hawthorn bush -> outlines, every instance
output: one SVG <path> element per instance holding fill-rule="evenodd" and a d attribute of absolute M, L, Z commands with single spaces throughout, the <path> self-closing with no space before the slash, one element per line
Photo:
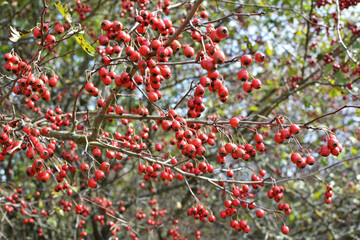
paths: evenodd
<path fill-rule="evenodd" d="M 360 11 L 359 0 L 275 1 L 244 3 L 226 0 L 211 1 L 199 0 L 176 1 L 164 0 L 85 0 L 55 2 L 48 0 L 35 1 L 15 0 L 1 3 L 0 147 L 0 239 L 260 239 L 360 239 L 359 189 L 360 185 L 359 165 L 360 113 L 359 97 L 360 68 L 358 50 L 360 46 L 360 25 L 355 17 Z"/>

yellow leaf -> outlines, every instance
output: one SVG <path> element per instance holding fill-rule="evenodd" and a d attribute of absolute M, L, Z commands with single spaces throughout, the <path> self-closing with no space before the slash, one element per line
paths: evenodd
<path fill-rule="evenodd" d="M 55 6 L 58 10 L 68 23 L 71 23 L 72 21 L 71 15 L 70 14 L 68 8 L 63 6 L 60 1 L 56 4 L 55 2 L 54 4 Z"/>
<path fill-rule="evenodd" d="M 250 110 L 255 112 L 256 110 L 257 112 L 259 108 L 256 106 L 252 106 L 249 108 Z"/>
<path fill-rule="evenodd" d="M 315 212 L 317 216 L 321 218 L 323 214 L 319 211 L 316 209 Z"/>
<path fill-rule="evenodd" d="M 95 49 L 87 42 L 83 36 L 83 34 L 79 34 L 78 36 L 75 36 L 76 41 L 80 44 L 86 53 L 92 56 L 94 56 Z"/>
<path fill-rule="evenodd" d="M 61 215 L 62 216 L 64 216 L 64 211 L 58 207 L 55 207 L 55 212 Z"/>
<path fill-rule="evenodd" d="M 266 50 L 265 51 L 268 56 L 272 56 L 273 54 L 273 46 L 271 41 L 267 41 L 266 44 Z"/>
<path fill-rule="evenodd" d="M 179 202 L 177 202 L 177 207 L 178 209 L 182 208 L 182 204 Z"/>
<path fill-rule="evenodd" d="M 352 154 L 356 155 L 358 152 L 359 151 L 355 148 L 351 148 L 351 150 Z"/>

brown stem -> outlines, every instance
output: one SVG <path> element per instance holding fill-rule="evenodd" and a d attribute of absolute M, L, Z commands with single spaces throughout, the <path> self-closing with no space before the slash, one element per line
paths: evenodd
<path fill-rule="evenodd" d="M 360 107 L 360 106 L 346 105 L 344 105 L 344 106 L 334 111 L 320 116 L 304 124 L 305 127 L 310 124 L 322 118 L 327 116 L 332 115 L 346 108 L 355 108 L 359 109 Z"/>

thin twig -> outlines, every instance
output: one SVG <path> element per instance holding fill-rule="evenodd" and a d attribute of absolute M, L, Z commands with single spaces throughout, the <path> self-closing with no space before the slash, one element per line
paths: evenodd
<path fill-rule="evenodd" d="M 336 0 L 337 17 L 337 24 L 336 28 L 339 41 L 341 45 L 345 50 L 348 56 L 351 60 L 352 61 L 356 64 L 358 64 L 357 60 L 352 56 L 352 54 L 348 48 L 343 41 L 342 36 L 341 38 L 340 27 L 340 18 L 341 16 L 339 4 L 339 0 Z"/>

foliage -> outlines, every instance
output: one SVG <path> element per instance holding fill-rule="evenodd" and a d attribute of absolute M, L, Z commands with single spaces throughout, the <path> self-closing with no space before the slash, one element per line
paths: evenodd
<path fill-rule="evenodd" d="M 360 9 L 353 1 L 274 1 L 250 1 L 243 3 L 228 0 L 206 1 L 118 1 L 110 0 L 44 1 L 6 0 L 1 2 L 0 33 L 1 68 L 0 73 L 0 174 L 0 239 L 200 239 L 316 239 L 360 239 L 359 189 L 360 185 L 359 162 L 360 116 L 359 93 L 360 67 L 358 50 L 360 46 L 360 27 L 354 18 Z M 267 195 L 277 186 L 282 186 L 284 190 L 281 202 L 290 204 L 288 211 Z M 204 62 L 209 58 L 218 60 L 217 75 L 205 86 L 200 79 L 215 73 Z M 105 35 L 115 34 L 109 45 L 120 47 L 117 52 L 106 47 Z M 175 135 L 182 130 L 195 135 L 183 142 Z M 161 72 L 154 75 L 149 59 L 153 59 Z M 250 79 L 241 82 L 240 70 L 247 70 Z M 148 55 L 141 54 L 140 47 L 151 44 Z M 112 31 L 114 21 L 120 21 L 122 29 Z M 154 15 L 156 24 L 143 14 L 145 10 Z M 164 49 L 152 48 L 158 39 Z M 219 37 L 224 26 L 229 36 Z M 261 86 L 257 90 L 253 79 L 259 79 Z M 159 29 L 165 22 L 174 28 Z M 302 130 L 297 134 L 291 129 L 297 126 Z M 202 140 L 195 149 L 195 137 Z M 295 153 L 303 157 L 292 162 Z M 19 62 L 6 57 L 19 56 Z M 307 159 L 308 155 L 314 157 L 315 163 Z M 262 53 L 266 56 L 264 61 L 258 58 Z M 247 223 L 240 229 L 241 219 Z M 42 34 L 40 28 L 50 28 Z M 29 83 L 34 75 L 34 87 Z M 208 211 L 208 216 L 203 218 L 203 211 Z M 253 61 L 246 65 L 247 56 Z M 258 141 L 259 133 L 265 140 Z M 222 60 L 219 51 L 226 56 Z M 215 89 L 215 80 L 220 87 Z"/>

